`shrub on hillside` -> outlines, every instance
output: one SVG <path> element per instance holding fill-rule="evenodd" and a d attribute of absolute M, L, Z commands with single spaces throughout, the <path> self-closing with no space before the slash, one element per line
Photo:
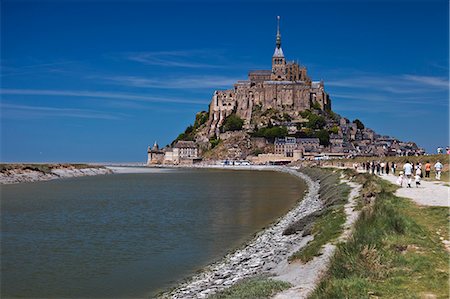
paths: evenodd
<path fill-rule="evenodd" d="M 322 108 L 320 104 L 316 101 L 314 101 L 311 106 L 313 109 L 317 110 L 321 110 Z"/>
<path fill-rule="evenodd" d="M 215 136 L 214 136 L 210 138 L 209 141 L 211 145 L 211 149 L 215 148 L 220 142 L 221 140 Z"/>
<path fill-rule="evenodd" d="M 356 119 L 352 122 L 355 123 L 357 125 L 357 129 L 363 130 L 365 128 L 364 124 L 358 119 Z"/>
<path fill-rule="evenodd" d="M 223 132 L 230 131 L 237 131 L 242 129 L 244 122 L 240 117 L 235 114 L 230 114 L 225 120 L 223 125 L 222 126 L 222 130 Z"/>
<path fill-rule="evenodd" d="M 259 128 L 257 131 L 253 133 L 253 137 L 264 137 L 264 138 L 272 140 L 272 139 L 284 137 L 288 135 L 288 131 L 286 127 L 278 126 L 274 127 Z"/>
<path fill-rule="evenodd" d="M 208 112 L 204 111 L 202 111 L 196 114 L 196 118 L 194 124 L 194 128 L 198 128 L 202 125 L 206 123 L 209 117 L 209 116 Z"/>
<path fill-rule="evenodd" d="M 330 144 L 329 139 L 330 139 L 329 132 L 327 130 L 323 130 L 323 129 L 318 131 L 314 134 L 316 138 L 320 138 L 319 139 L 320 144 L 324 146 L 328 146 Z"/>

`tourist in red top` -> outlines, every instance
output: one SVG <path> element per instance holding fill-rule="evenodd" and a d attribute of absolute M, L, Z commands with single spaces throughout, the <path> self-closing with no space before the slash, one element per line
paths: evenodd
<path fill-rule="evenodd" d="M 428 178 L 430 177 L 431 165 L 429 161 L 427 161 L 427 163 L 425 165 L 425 177 Z"/>

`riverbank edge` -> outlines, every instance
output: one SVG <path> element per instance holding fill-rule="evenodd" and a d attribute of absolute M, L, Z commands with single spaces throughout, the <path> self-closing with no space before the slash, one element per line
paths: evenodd
<path fill-rule="evenodd" d="M 275 166 L 260 166 L 226 167 L 214 165 L 197 167 L 198 168 L 238 170 L 257 170 L 276 171 L 293 175 L 305 182 L 307 186 L 303 199 L 299 199 L 298 204 L 273 224 L 256 234 L 254 238 L 218 261 L 207 266 L 199 273 L 193 275 L 177 285 L 172 289 L 158 295 L 159 298 L 204 298 L 233 285 L 245 278 L 249 278 L 264 273 L 271 273 L 278 265 L 286 260 L 291 254 L 304 246 L 311 240 L 312 236 L 302 236 L 302 234 L 296 234 L 284 236 L 281 232 L 290 224 L 324 207 L 319 199 L 319 182 L 315 182 L 308 176 L 298 171 L 298 168 L 291 168 Z"/>
<path fill-rule="evenodd" d="M 70 165 L 62 165 L 64 166 L 50 168 L 48 172 L 44 172 L 42 171 L 25 168 L 18 168 L 10 169 L 0 172 L 0 185 L 4 185 L 37 182 L 42 181 L 46 181 L 58 179 L 78 177 L 85 176 L 90 176 L 111 174 L 115 173 L 111 169 L 101 166 L 92 165 L 92 167 L 78 168 L 74 167 Z"/>

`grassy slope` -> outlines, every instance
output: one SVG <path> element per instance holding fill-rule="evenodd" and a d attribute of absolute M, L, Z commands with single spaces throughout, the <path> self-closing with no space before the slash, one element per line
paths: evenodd
<path fill-rule="evenodd" d="M 327 206 L 323 214 L 316 220 L 312 226 L 311 233 L 315 238 L 307 244 L 307 245 L 292 255 L 289 259 L 290 261 L 298 259 L 305 263 L 311 260 L 316 256 L 319 255 L 323 246 L 337 238 L 341 234 L 343 229 L 342 226 L 345 222 L 345 218 L 344 206 L 347 201 L 350 189 L 347 184 L 340 183 L 340 172 L 335 170 L 329 170 L 313 168 L 307 168 L 302 171 L 315 180 L 320 178 L 320 185 L 319 196 L 322 202 Z M 332 204 L 327 205 L 327 199 L 329 201 L 330 199 L 334 200 Z"/>
<path fill-rule="evenodd" d="M 366 196 L 375 196 L 376 200 L 362 199 L 363 208 L 353 236 L 349 242 L 339 245 L 328 272 L 310 298 L 367 298 L 371 295 L 387 298 L 420 298 L 428 294 L 432 294 L 439 298 L 448 298 L 449 282 L 449 256 L 439 238 L 438 231 L 443 236 L 448 236 L 449 232 L 448 223 L 448 209 L 435 207 L 418 207 L 410 201 L 393 195 L 395 187 L 374 176 L 358 175 L 357 179 L 364 183 Z"/>
<path fill-rule="evenodd" d="M 277 293 L 290 287 L 291 285 L 286 282 L 272 280 L 264 277 L 254 277 L 256 278 L 247 279 L 242 281 L 231 287 L 209 297 L 209 298 L 214 299 L 250 298 L 269 298 Z"/>
<path fill-rule="evenodd" d="M 314 224 L 312 231 L 312 235 L 314 235 L 314 239 L 308 243 L 305 247 L 296 252 L 290 257 L 289 256 L 289 261 L 300 260 L 305 263 L 309 262 L 311 260 L 316 256 L 320 254 L 321 250 L 324 245 L 337 238 L 342 232 L 342 226 L 345 221 L 345 214 L 342 206 L 337 209 L 331 210 L 318 219 Z"/>

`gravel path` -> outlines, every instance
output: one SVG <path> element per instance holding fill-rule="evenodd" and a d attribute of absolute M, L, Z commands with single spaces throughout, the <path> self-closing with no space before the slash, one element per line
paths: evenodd
<path fill-rule="evenodd" d="M 414 178 L 411 184 L 412 188 L 407 188 L 404 182 L 403 186 L 397 190 L 395 194 L 400 197 L 403 197 L 411 199 L 416 203 L 420 205 L 427 206 L 435 206 L 450 207 L 450 203 L 449 196 L 450 188 L 447 184 L 449 182 L 439 182 L 421 181 L 421 185 L 417 188 L 415 187 Z M 381 175 L 380 177 L 396 185 L 397 176 L 389 174 L 390 175 Z"/>

